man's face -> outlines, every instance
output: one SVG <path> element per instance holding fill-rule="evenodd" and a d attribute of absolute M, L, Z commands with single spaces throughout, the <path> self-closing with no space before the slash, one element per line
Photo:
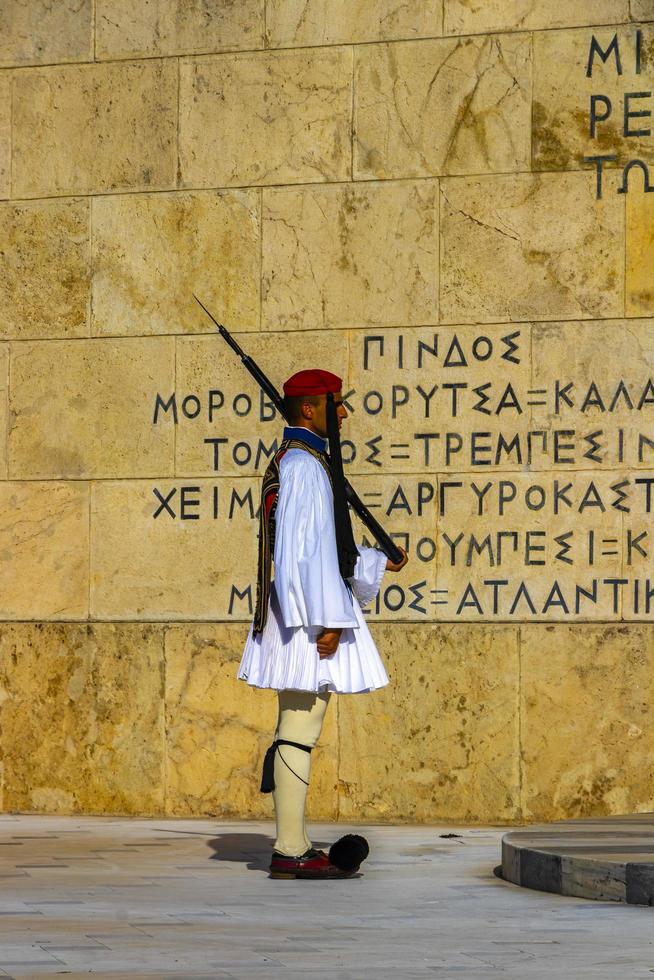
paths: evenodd
<path fill-rule="evenodd" d="M 328 434 L 327 429 L 327 394 L 317 396 L 319 400 L 317 405 L 311 405 L 307 402 L 303 407 L 303 414 L 306 413 L 310 417 L 305 416 L 307 427 L 323 438 L 327 438 Z M 340 432 L 343 419 L 348 418 L 348 412 L 342 401 L 342 391 L 340 390 L 334 394 L 334 399 Z"/>

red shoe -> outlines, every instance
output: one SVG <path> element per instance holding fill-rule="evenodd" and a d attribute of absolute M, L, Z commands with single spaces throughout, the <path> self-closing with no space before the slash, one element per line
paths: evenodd
<path fill-rule="evenodd" d="M 270 868 L 270 877 L 277 879 L 293 879 L 297 878 L 312 879 L 340 879 L 350 877 L 358 871 L 358 866 L 349 870 L 344 870 L 331 863 L 324 851 L 311 848 L 305 854 L 296 857 L 283 855 L 278 852 L 273 852 Z"/>

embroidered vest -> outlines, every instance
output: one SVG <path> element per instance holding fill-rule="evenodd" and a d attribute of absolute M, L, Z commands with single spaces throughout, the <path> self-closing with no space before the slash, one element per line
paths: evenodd
<path fill-rule="evenodd" d="M 274 553 L 275 539 L 275 516 L 280 483 L 279 466 L 282 457 L 289 449 L 298 448 L 307 452 L 320 462 L 332 483 L 332 478 L 326 454 L 315 449 L 299 439 L 284 439 L 270 462 L 263 476 L 259 520 L 257 590 L 253 629 L 255 635 L 262 631 L 266 623 L 271 581 L 271 567 Z"/>

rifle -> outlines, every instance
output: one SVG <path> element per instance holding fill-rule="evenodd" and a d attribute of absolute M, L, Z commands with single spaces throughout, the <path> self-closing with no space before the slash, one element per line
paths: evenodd
<path fill-rule="evenodd" d="M 244 366 L 267 395 L 274 406 L 285 421 L 289 421 L 285 411 L 283 398 L 251 357 L 246 354 L 225 327 L 217 321 L 200 300 L 193 294 L 198 303 L 213 322 L 223 338 L 242 361 Z M 360 498 L 346 478 L 345 483 L 345 490 L 348 503 L 375 539 L 383 552 L 394 564 L 402 561 L 403 557 L 402 553 Z"/>

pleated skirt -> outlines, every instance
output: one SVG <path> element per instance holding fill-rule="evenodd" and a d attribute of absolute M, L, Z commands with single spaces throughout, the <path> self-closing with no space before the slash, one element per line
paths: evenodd
<path fill-rule="evenodd" d="M 267 619 L 263 632 L 255 637 L 251 626 L 241 660 L 237 676 L 253 687 L 317 692 L 327 690 L 337 693 L 360 693 L 372 691 L 389 684 L 388 676 L 357 601 L 352 599 L 359 628 L 343 628 L 337 650 L 333 656 L 320 659 L 316 643 L 320 628 L 284 627 L 273 581 L 271 589 Z"/>

